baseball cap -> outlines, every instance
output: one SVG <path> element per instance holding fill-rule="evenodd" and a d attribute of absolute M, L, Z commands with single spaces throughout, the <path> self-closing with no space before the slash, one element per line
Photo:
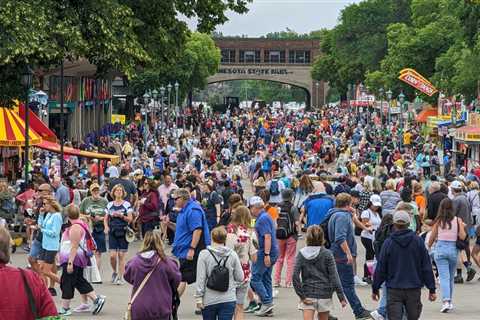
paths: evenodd
<path fill-rule="evenodd" d="M 369 199 L 373 206 L 379 207 L 383 206 L 382 205 L 381 199 L 379 195 L 374 194 L 370 196 L 370 199 Z"/>
<path fill-rule="evenodd" d="M 393 216 L 393 223 L 396 224 L 405 225 L 409 225 L 411 222 L 410 214 L 405 211 L 396 211 Z"/>
<path fill-rule="evenodd" d="M 463 185 L 460 181 L 456 180 L 451 183 L 451 188 L 456 189 L 463 189 Z"/>
<path fill-rule="evenodd" d="M 264 205 L 264 201 L 258 196 L 253 196 L 249 198 L 248 205 L 249 207 L 254 206 L 262 206 Z"/>
<path fill-rule="evenodd" d="M 95 183 L 92 183 L 90 186 L 89 190 L 92 191 L 95 189 L 100 189 L 100 188 L 99 184 Z"/>
<path fill-rule="evenodd" d="M 143 175 L 143 171 L 141 169 L 137 169 L 134 171 L 134 175 Z"/>

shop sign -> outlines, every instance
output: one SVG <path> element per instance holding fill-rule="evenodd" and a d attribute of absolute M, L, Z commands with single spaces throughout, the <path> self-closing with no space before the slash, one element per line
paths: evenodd
<path fill-rule="evenodd" d="M 266 69 L 264 68 L 220 68 L 218 71 L 219 74 L 246 75 L 257 75 L 255 76 L 264 75 L 284 75 L 293 74 L 293 72 L 288 70 L 289 69 L 275 68 Z"/>
<path fill-rule="evenodd" d="M 122 114 L 112 114 L 111 117 L 111 123 L 116 123 L 118 122 L 124 125 L 126 122 L 126 116 Z"/>
<path fill-rule="evenodd" d="M 413 87 L 429 96 L 435 95 L 434 94 L 439 91 L 425 78 L 416 71 L 412 69 L 407 68 L 400 71 L 400 75 L 398 78 L 402 81 L 408 84 Z"/>

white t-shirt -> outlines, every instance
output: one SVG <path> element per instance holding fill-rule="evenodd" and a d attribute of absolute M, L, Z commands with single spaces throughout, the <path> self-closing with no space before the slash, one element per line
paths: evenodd
<path fill-rule="evenodd" d="M 370 209 L 365 209 L 361 214 L 361 219 L 368 219 L 372 229 L 372 232 L 362 230 L 361 235 L 361 237 L 373 240 L 374 238 L 375 232 L 379 227 L 381 223 L 381 218 L 379 214 L 375 212 Z"/>

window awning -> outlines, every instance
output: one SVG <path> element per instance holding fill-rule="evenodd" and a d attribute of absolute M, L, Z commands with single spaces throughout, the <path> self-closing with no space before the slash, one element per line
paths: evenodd
<path fill-rule="evenodd" d="M 480 127 L 473 125 L 469 125 L 459 128 L 455 131 L 455 139 L 458 140 L 463 141 L 467 143 L 480 143 Z"/>
<path fill-rule="evenodd" d="M 120 160 L 119 156 L 107 154 L 91 152 L 73 148 L 64 146 L 64 154 L 69 155 L 83 157 L 92 159 L 109 160 L 117 164 Z M 57 143 L 52 142 L 43 140 L 40 144 L 36 145 L 36 147 L 56 153 L 60 154 L 60 148 L 61 146 Z"/>
<path fill-rule="evenodd" d="M 5 147 L 14 147 L 25 146 L 25 123 L 20 117 L 17 112 L 12 109 L 4 107 L 0 107 L 0 146 Z M 29 130 L 29 144 L 34 145 L 39 144 L 42 140 L 41 136 L 33 130 Z"/>
<path fill-rule="evenodd" d="M 54 132 L 38 117 L 35 113 L 30 110 L 29 111 L 29 118 L 30 128 L 32 129 L 41 136 L 43 140 L 49 141 L 54 143 L 57 142 L 57 138 Z M 19 105 L 19 114 L 22 119 L 25 119 L 25 107 L 23 103 L 22 103 L 20 104 Z"/>

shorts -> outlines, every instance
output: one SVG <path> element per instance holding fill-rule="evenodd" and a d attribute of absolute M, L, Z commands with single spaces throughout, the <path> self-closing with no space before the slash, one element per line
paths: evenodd
<path fill-rule="evenodd" d="M 85 279 L 83 275 L 85 269 L 77 266 L 73 266 L 73 271 L 71 274 L 67 273 L 67 264 L 62 264 L 62 273 L 60 281 L 60 286 L 62 293 L 62 299 L 71 300 L 74 296 L 74 292 L 76 288 L 81 294 L 87 294 L 93 291 L 93 288 L 89 282 Z"/>
<path fill-rule="evenodd" d="M 31 257 L 36 260 L 40 259 L 39 258 L 40 252 L 42 249 L 42 247 L 41 242 L 35 239 L 34 239 L 31 244 L 29 255 Z"/>
<path fill-rule="evenodd" d="M 48 264 L 54 264 L 55 262 L 55 258 L 57 254 L 57 251 L 52 251 L 41 248 L 38 258 L 39 261 L 42 261 Z"/>
<path fill-rule="evenodd" d="M 97 252 L 104 253 L 107 251 L 106 244 L 106 236 L 104 232 L 92 232 L 92 236 L 95 241 L 97 248 Z"/>
<path fill-rule="evenodd" d="M 108 240 L 109 244 L 109 250 L 112 251 L 127 252 L 129 243 L 126 240 L 125 236 L 121 237 L 115 237 L 110 231 Z"/>
<path fill-rule="evenodd" d="M 333 301 L 330 297 L 330 299 L 321 299 L 307 298 L 314 302 L 311 304 L 305 304 L 301 301 L 298 306 L 299 310 L 313 310 L 317 312 L 327 312 L 332 311 L 333 307 Z"/>
<path fill-rule="evenodd" d="M 248 283 L 243 283 L 239 284 L 236 288 L 236 304 L 239 305 L 243 305 L 245 302 L 248 292 L 248 290 L 250 286 L 250 282 L 246 282 Z"/>

